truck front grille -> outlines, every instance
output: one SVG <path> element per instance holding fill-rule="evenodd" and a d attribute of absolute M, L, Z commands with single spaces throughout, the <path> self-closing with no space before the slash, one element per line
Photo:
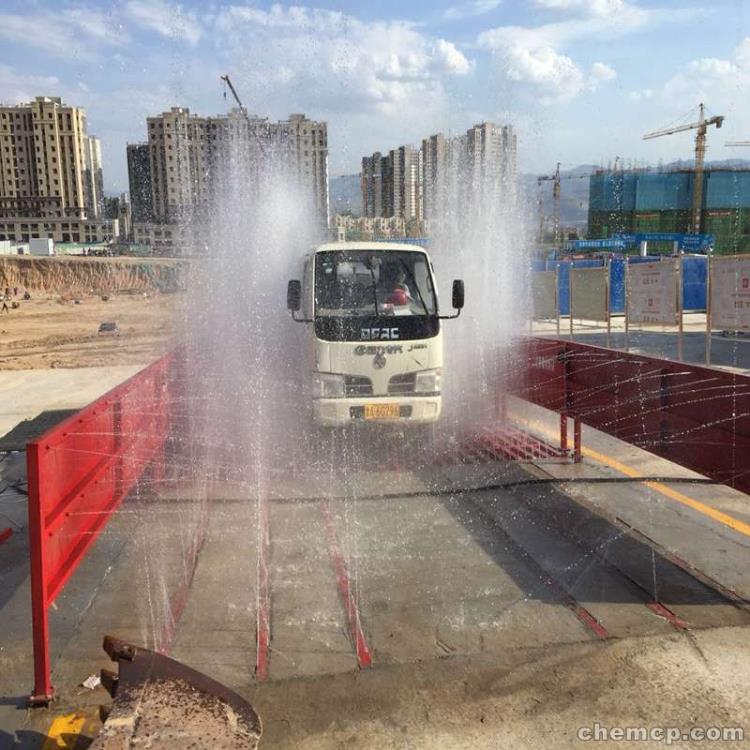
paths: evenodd
<path fill-rule="evenodd" d="M 392 376 L 389 381 L 388 386 L 388 395 L 401 395 L 412 394 L 415 392 L 416 382 L 416 373 L 406 373 Z"/>
<path fill-rule="evenodd" d="M 344 390 L 346 396 L 368 396 L 373 394 L 373 389 L 371 380 L 366 377 L 346 375 L 344 379 Z"/>

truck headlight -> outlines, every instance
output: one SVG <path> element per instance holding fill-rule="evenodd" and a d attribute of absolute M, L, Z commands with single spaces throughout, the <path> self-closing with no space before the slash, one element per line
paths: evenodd
<path fill-rule="evenodd" d="M 415 384 L 415 393 L 439 393 L 441 389 L 442 370 L 439 368 L 437 369 L 429 370 L 417 372 Z"/>
<path fill-rule="evenodd" d="M 312 388 L 313 394 L 313 398 L 338 398 L 345 396 L 344 387 L 344 378 L 342 375 L 326 373 L 315 373 L 313 376 Z"/>

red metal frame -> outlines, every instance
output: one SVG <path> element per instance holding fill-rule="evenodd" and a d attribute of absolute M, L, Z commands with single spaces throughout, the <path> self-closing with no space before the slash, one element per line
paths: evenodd
<path fill-rule="evenodd" d="M 555 339 L 528 337 L 517 342 L 517 356 L 513 358 L 513 371 L 506 373 L 505 387 L 517 396 L 576 420 L 574 454 L 580 461 L 580 423 L 586 424 L 744 492 L 750 492 L 750 377 L 739 373 Z"/>
<path fill-rule="evenodd" d="M 169 435 L 174 392 L 169 381 L 170 370 L 179 354 L 170 353 L 27 445 L 28 505 L 34 660 L 34 688 L 30 704 L 47 704 L 55 694 L 51 680 L 48 610 L 115 510 L 147 468 L 158 465 L 153 475 L 158 478 L 163 469 L 166 442 Z"/>
<path fill-rule="evenodd" d="M 336 574 L 339 590 L 346 616 L 351 640 L 354 646 L 359 668 L 366 669 L 372 665 L 372 654 L 362 627 L 360 613 L 356 595 L 348 570 L 347 564 L 339 543 L 336 526 L 328 500 L 322 500 L 319 505 L 325 521 L 325 529 L 332 563 Z"/>

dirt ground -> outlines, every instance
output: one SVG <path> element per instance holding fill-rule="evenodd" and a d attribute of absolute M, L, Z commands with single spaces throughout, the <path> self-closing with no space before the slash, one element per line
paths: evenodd
<path fill-rule="evenodd" d="M 0 313 L 0 370 L 59 368 L 145 364 L 157 358 L 174 345 L 185 293 L 181 292 L 164 294 L 157 292 L 112 293 L 106 301 L 98 294 L 62 294 L 58 292 L 35 293 L 32 289 L 32 300 L 24 301 L 20 295 L 12 299 L 19 301 L 19 308 Z M 98 334 L 101 322 L 116 322 L 118 334 Z"/>

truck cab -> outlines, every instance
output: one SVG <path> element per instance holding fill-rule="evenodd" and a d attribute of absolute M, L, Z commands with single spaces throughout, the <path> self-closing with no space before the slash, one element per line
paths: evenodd
<path fill-rule="evenodd" d="M 453 304 L 457 314 L 441 316 L 432 263 L 424 248 L 411 244 L 383 242 L 337 242 L 318 245 L 305 259 L 302 281 L 292 280 L 288 284 L 287 304 L 294 320 L 309 325 L 309 359 L 313 419 L 319 426 L 338 427 L 360 422 L 386 422 L 419 425 L 435 423 L 440 418 L 443 363 L 441 320 L 458 316 L 463 305 L 463 282 L 456 280 L 453 287 Z"/>

